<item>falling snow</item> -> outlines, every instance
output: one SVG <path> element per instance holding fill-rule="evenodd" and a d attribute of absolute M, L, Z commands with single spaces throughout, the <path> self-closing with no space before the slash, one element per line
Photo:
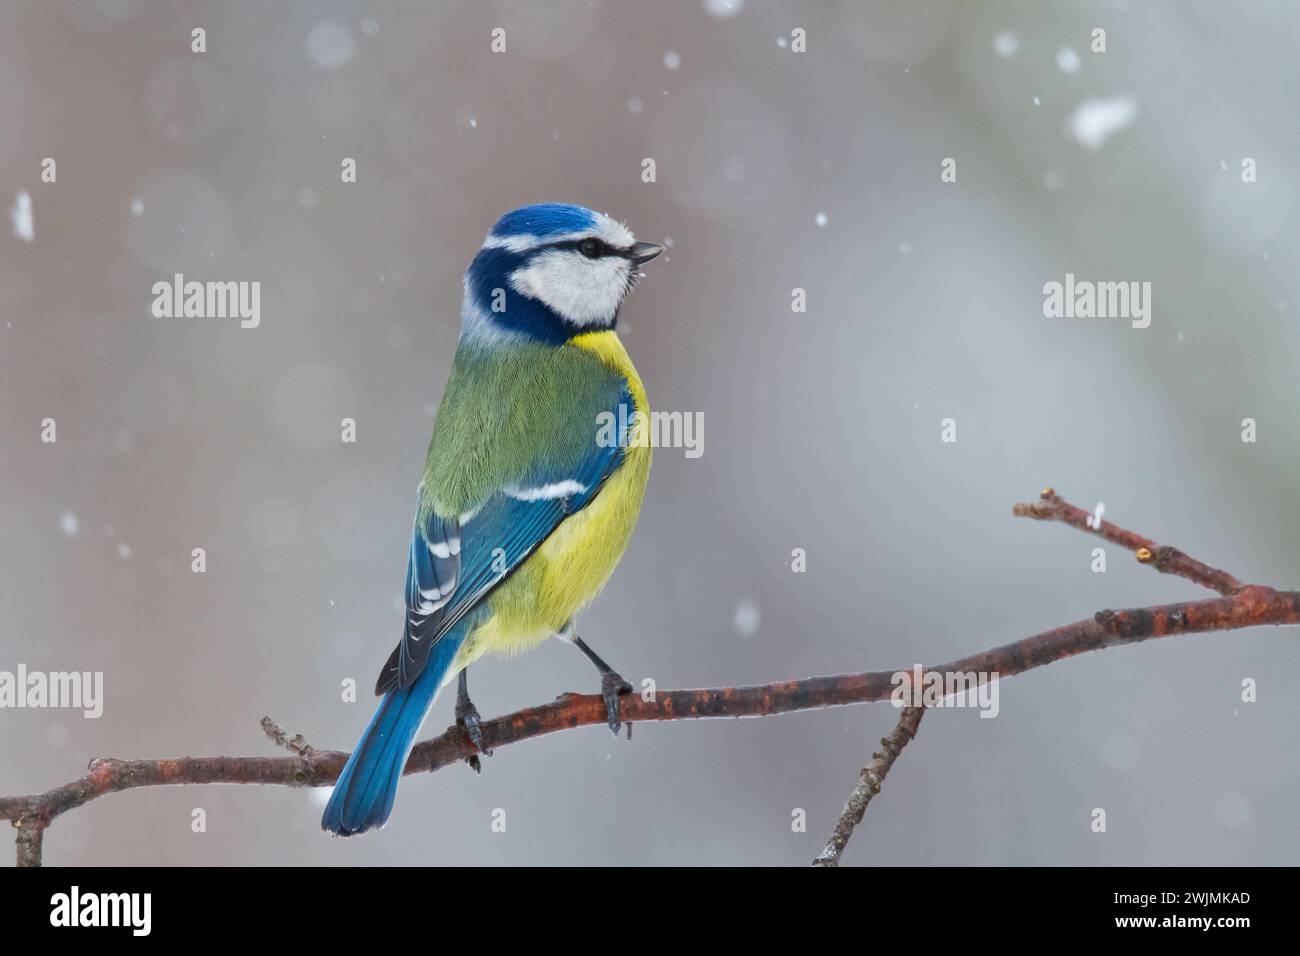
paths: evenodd
<path fill-rule="evenodd" d="M 1068 130 L 1080 144 L 1091 150 L 1100 150 L 1114 134 L 1132 124 L 1138 114 L 1138 103 L 1132 96 L 1123 95 L 1108 99 L 1087 99 L 1072 113 L 1067 122 Z"/>
<path fill-rule="evenodd" d="M 346 27 L 334 22 L 325 22 L 316 26 L 308 35 L 306 42 L 307 52 L 313 63 L 322 69 L 330 71 L 337 70 L 353 58 L 356 53 L 355 41 Z"/>
<path fill-rule="evenodd" d="M 1072 48 L 1064 47 L 1057 52 L 1056 57 L 1056 62 L 1060 70 L 1067 74 L 1077 74 L 1081 68 L 1081 62 L 1079 56 Z"/>
<path fill-rule="evenodd" d="M 737 602 L 733 615 L 733 627 L 737 634 L 744 637 L 750 637 L 758 632 L 761 624 L 761 616 L 759 606 L 753 599 L 744 598 Z"/>
<path fill-rule="evenodd" d="M 16 194 L 15 204 L 11 212 L 11 221 L 14 236 L 29 243 L 34 241 L 34 222 L 31 196 L 25 191 L 21 191 Z"/>
<path fill-rule="evenodd" d="M 709 15 L 721 19 L 733 17 L 740 13 L 744 7 L 746 0 L 704 0 L 704 8 Z"/>

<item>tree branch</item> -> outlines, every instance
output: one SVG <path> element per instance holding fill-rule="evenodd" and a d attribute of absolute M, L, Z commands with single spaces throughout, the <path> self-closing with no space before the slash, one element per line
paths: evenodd
<path fill-rule="evenodd" d="M 1060 521 L 1080 530 L 1096 535 L 1133 551 L 1139 562 L 1151 564 L 1158 571 L 1183 577 L 1211 590 L 1227 595 L 1243 587 L 1242 582 L 1226 572 L 1209 566 L 1170 546 L 1159 546 L 1154 542 L 1102 519 L 1099 527 L 1093 528 L 1094 516 L 1064 501 L 1050 487 L 1044 489 L 1038 502 L 1016 504 L 1012 514 L 1043 520 Z"/>
<path fill-rule="evenodd" d="M 146 760 L 96 759 L 83 777 L 41 794 L 0 798 L 0 819 L 9 819 L 17 829 L 18 865 L 39 865 L 44 830 L 60 815 L 106 794 L 142 787 L 187 784 L 269 784 L 298 787 L 331 785 L 348 757 L 346 753 L 311 749 L 300 737 L 290 738 L 269 720 L 271 738 L 296 752 L 288 757 L 188 757 Z M 1125 610 L 1104 610 L 1089 618 L 938 666 L 941 671 L 975 671 L 1010 676 L 1094 650 L 1161 637 L 1267 625 L 1300 624 L 1300 592 L 1240 584 L 1218 598 Z M 648 700 L 632 694 L 621 699 L 620 719 L 625 722 L 723 717 L 754 717 L 889 699 L 904 668 L 787 681 L 748 687 L 661 691 Z M 481 724 L 483 743 L 488 750 L 563 730 L 608 723 L 603 702 L 599 695 L 564 694 L 552 703 L 525 709 Z M 1221 591 L 1236 580 L 1173 549 L 1159 549 L 1146 539 L 1106 522 L 1095 533 L 1137 551 L 1150 550 L 1149 564 Z M 441 735 L 414 747 L 403 773 L 431 772 L 477 753 L 464 731 L 454 725 Z M 1049 488 L 1037 504 L 1016 506 L 1016 514 L 1061 521 L 1093 532 L 1080 522 L 1088 514 L 1063 502 Z M 1163 563 L 1154 561 L 1157 550 L 1166 554 Z"/>
<path fill-rule="evenodd" d="M 825 848 L 813 862 L 813 866 L 838 867 L 840 858 L 857 825 L 861 822 L 873 797 L 879 793 L 885 778 L 903 749 L 915 736 L 925 711 L 925 707 L 906 707 L 894 730 L 881 740 L 882 750 L 874 753 L 872 762 L 860 772 L 859 781 L 848 800 Z"/>

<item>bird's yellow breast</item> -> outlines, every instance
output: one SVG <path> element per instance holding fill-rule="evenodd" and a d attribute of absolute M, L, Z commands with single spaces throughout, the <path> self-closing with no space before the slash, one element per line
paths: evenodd
<path fill-rule="evenodd" d="M 564 520 L 542 544 L 487 600 L 493 613 L 467 637 L 452 668 L 451 676 L 486 652 L 511 653 L 530 648 L 555 633 L 596 596 L 614 570 L 629 541 L 639 515 L 652 459 L 649 441 L 631 441 L 621 463 L 588 506 Z M 644 428 L 650 414 L 644 387 L 620 340 L 613 331 L 585 333 L 570 340 L 569 345 L 591 351 L 626 380 L 638 422 Z"/>

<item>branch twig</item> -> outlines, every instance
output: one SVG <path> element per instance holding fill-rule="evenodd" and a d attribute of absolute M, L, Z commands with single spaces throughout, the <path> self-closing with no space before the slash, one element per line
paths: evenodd
<path fill-rule="evenodd" d="M 881 740 L 881 750 L 874 753 L 872 762 L 860 772 L 859 780 L 848 800 L 825 848 L 813 862 L 813 866 L 838 867 L 840 858 L 855 829 L 861 822 L 872 798 L 879 793 L 885 778 L 903 749 L 915 736 L 925 711 L 925 707 L 906 707 L 894 730 Z"/>
<path fill-rule="evenodd" d="M 1209 566 L 1170 546 L 1159 546 L 1155 542 L 1102 519 L 1099 527 L 1093 527 L 1094 516 L 1064 501 L 1050 487 L 1044 489 L 1038 502 L 1016 504 L 1012 514 L 1043 520 L 1059 521 L 1122 546 L 1134 552 L 1139 562 L 1151 564 L 1158 571 L 1183 577 L 1211 590 L 1227 595 L 1241 588 L 1243 583 L 1226 572 Z"/>
<path fill-rule="evenodd" d="M 43 832 L 59 815 L 107 794 L 142 787 L 184 784 L 271 784 L 295 787 L 331 785 L 349 755 L 310 748 L 300 737 L 289 738 L 270 721 L 271 737 L 295 752 L 287 757 L 191 757 L 137 760 L 97 759 L 83 777 L 44 793 L 0 798 L 0 819 L 9 819 L 17 829 L 19 865 L 39 865 Z M 938 670 L 996 672 L 1004 678 L 1090 651 L 1162 637 L 1259 626 L 1300 623 L 1300 591 L 1278 591 L 1261 585 L 1238 585 L 1222 596 L 1205 600 L 1125 610 L 1104 610 L 1089 618 L 939 666 Z M 722 717 L 753 717 L 890 699 L 899 669 L 809 678 L 748 687 L 660 691 L 649 701 L 633 694 L 622 698 L 619 717 L 624 722 Z M 481 724 L 482 738 L 486 750 L 580 726 L 608 724 L 603 702 L 599 695 L 564 694 L 552 703 L 525 709 Z M 1149 541 L 1106 522 L 1097 533 L 1127 547 L 1167 553 L 1159 568 L 1221 591 L 1236 580 L 1173 549 L 1158 549 Z M 452 726 L 444 734 L 415 746 L 403 773 L 433 772 L 478 752 L 460 727 Z M 1016 514 L 1063 521 L 1078 527 L 1077 517 L 1087 514 L 1063 502 L 1049 489 L 1038 504 L 1016 506 Z"/>

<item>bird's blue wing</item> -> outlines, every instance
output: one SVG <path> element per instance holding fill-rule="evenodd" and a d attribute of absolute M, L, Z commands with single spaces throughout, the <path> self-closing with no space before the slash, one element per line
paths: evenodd
<path fill-rule="evenodd" d="M 434 645 L 465 615 L 539 547 L 564 519 L 587 505 L 621 463 L 626 449 L 627 434 L 620 433 L 618 442 L 605 447 L 594 441 L 586 457 L 566 475 L 540 466 L 517 485 L 496 492 L 473 513 L 449 518 L 433 516 L 422 526 L 417 522 L 411 540 L 406 591 L 406 618 L 403 636 L 378 677 L 376 694 L 410 686 L 422 672 Z M 619 399 L 624 408 L 632 407 L 632 398 L 625 390 Z M 610 412 L 618 415 L 617 404 Z"/>

